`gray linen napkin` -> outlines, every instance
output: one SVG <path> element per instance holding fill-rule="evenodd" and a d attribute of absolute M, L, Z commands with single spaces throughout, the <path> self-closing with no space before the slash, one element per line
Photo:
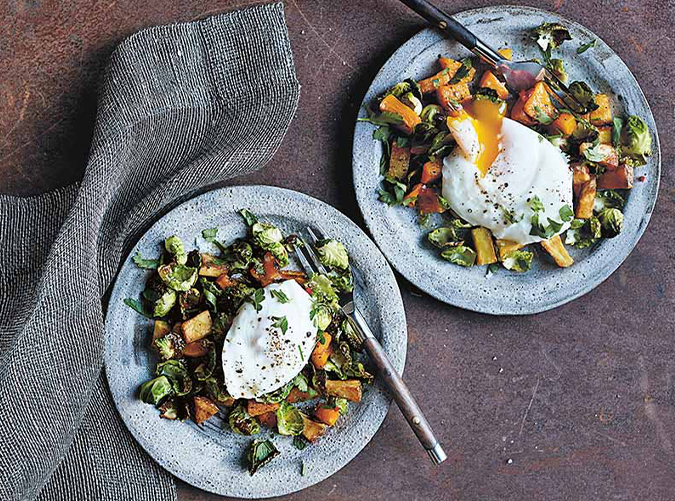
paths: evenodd
<path fill-rule="evenodd" d="M 0 432 L 0 500 L 163 500 L 176 498 L 174 483 L 139 447 L 122 424 L 111 401 L 102 369 L 103 324 L 102 297 L 112 282 L 126 248 L 166 205 L 178 201 L 208 184 L 253 171 L 268 162 L 278 146 L 296 110 L 299 92 L 281 3 L 276 3 L 234 12 L 191 23 L 152 28 L 131 36 L 116 49 L 104 76 L 93 142 L 85 175 L 80 184 L 25 200 L 0 195 Z"/>

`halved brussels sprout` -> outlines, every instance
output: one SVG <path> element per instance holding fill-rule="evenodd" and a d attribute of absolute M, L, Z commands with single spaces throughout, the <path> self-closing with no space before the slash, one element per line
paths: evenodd
<path fill-rule="evenodd" d="M 349 256 L 343 244 L 333 239 L 329 239 L 321 242 L 317 249 L 320 261 L 326 266 L 342 269 L 343 270 L 349 268 Z"/>
<path fill-rule="evenodd" d="M 626 138 L 620 152 L 629 157 L 639 165 L 645 164 L 647 157 L 652 154 L 652 138 L 646 122 L 639 117 L 630 115 L 624 128 Z"/>
<path fill-rule="evenodd" d="M 266 223 L 258 223 L 253 224 L 252 228 L 253 242 L 264 250 L 269 251 L 277 260 L 280 267 L 288 266 L 288 254 L 286 248 L 283 243 L 283 236 L 280 230 L 273 225 Z"/>
<path fill-rule="evenodd" d="M 598 218 L 602 227 L 602 232 L 605 237 L 612 238 L 618 235 L 622 231 L 624 219 L 624 215 L 619 209 L 613 208 L 607 208 L 602 210 L 598 216 Z"/>
<path fill-rule="evenodd" d="M 196 283 L 198 276 L 198 270 L 175 262 L 174 262 L 160 266 L 157 271 L 162 280 L 172 289 L 180 292 L 189 290 Z"/>
<path fill-rule="evenodd" d="M 251 444 L 248 451 L 247 456 L 248 470 L 250 475 L 254 475 L 261 467 L 268 463 L 280 454 L 272 442 L 268 440 L 255 439 Z"/>
<path fill-rule="evenodd" d="M 187 255 L 185 252 L 184 244 L 180 238 L 174 235 L 165 239 L 165 248 L 169 253 L 173 255 L 175 260 L 177 264 L 185 265 L 187 261 Z"/>
<path fill-rule="evenodd" d="M 441 257 L 455 264 L 466 267 L 474 266 L 476 258 L 476 252 L 472 249 L 463 245 L 459 245 L 448 247 L 441 252 Z"/>
<path fill-rule="evenodd" d="M 261 429 L 259 423 L 252 417 L 248 414 L 243 404 L 239 404 L 231 411 L 228 419 L 229 425 L 233 432 L 243 435 L 252 435 L 260 433 Z"/>
<path fill-rule="evenodd" d="M 139 396 L 142 401 L 150 404 L 157 405 L 165 399 L 173 394 L 173 389 L 170 380 L 165 376 L 159 376 L 141 385 L 139 392 Z"/>
<path fill-rule="evenodd" d="M 166 316 L 175 304 L 177 299 L 177 295 L 175 291 L 171 289 L 167 289 L 158 300 L 153 303 L 153 316 L 158 317 Z"/>
<path fill-rule="evenodd" d="M 293 436 L 301 434 L 304 428 L 304 422 L 299 410 L 287 402 L 283 401 L 277 409 L 276 412 L 278 430 L 280 434 L 285 435 Z"/>
<path fill-rule="evenodd" d="M 510 270 L 518 272 L 527 272 L 530 268 L 533 257 L 533 253 L 528 251 L 516 250 L 506 255 L 502 263 L 504 267 Z"/>

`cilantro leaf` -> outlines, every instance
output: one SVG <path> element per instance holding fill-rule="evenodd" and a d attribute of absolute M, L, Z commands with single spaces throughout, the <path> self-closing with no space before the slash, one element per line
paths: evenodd
<path fill-rule="evenodd" d="M 280 329 L 284 335 L 287 331 L 288 327 L 288 321 L 285 315 L 282 317 L 272 317 L 275 321 L 272 325 L 272 326 Z"/>
<path fill-rule="evenodd" d="M 135 256 L 134 255 L 132 259 L 135 264 L 140 268 L 145 269 L 156 269 L 159 265 L 159 260 L 155 259 L 144 259 L 138 251 Z"/>
<path fill-rule="evenodd" d="M 585 44 L 580 45 L 577 50 L 577 54 L 582 54 L 589 49 L 595 47 L 597 43 L 597 39 L 593 39 L 593 40 Z"/>
<path fill-rule="evenodd" d="M 545 207 L 541 201 L 538 196 L 535 195 L 527 200 L 531 208 L 535 213 L 540 211 L 544 211 Z"/>
<path fill-rule="evenodd" d="M 567 222 L 572 220 L 574 217 L 574 213 L 573 211 L 568 204 L 564 204 L 559 210 L 559 214 L 563 222 Z"/>
<path fill-rule="evenodd" d="M 218 228 L 209 228 L 211 229 L 206 229 L 202 230 L 202 236 L 207 242 L 212 243 L 216 238 L 218 232 Z"/>
<path fill-rule="evenodd" d="M 148 311 L 145 308 L 141 302 L 135 299 L 131 298 L 127 298 L 123 300 L 125 304 L 140 314 L 148 318 L 152 318 L 152 314 Z"/>
<path fill-rule="evenodd" d="M 246 299 L 246 301 L 254 305 L 256 312 L 260 312 L 262 308 L 262 302 L 264 301 L 265 297 L 264 289 L 261 288 L 256 290 L 253 294 Z"/>
<path fill-rule="evenodd" d="M 273 289 L 272 291 L 271 289 L 271 293 L 281 304 L 285 304 L 289 302 L 290 300 L 286 294 L 282 291 L 277 289 Z"/>

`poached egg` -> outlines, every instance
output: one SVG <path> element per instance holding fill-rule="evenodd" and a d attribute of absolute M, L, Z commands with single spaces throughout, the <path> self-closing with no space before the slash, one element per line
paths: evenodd
<path fill-rule="evenodd" d="M 247 301 L 240 307 L 226 336 L 222 354 L 222 364 L 225 384 L 228 391 L 234 398 L 256 398 L 279 389 L 295 378 L 309 360 L 317 338 L 317 329 L 310 318 L 312 303 L 311 297 L 295 280 L 288 280 L 281 283 L 271 284 L 264 288 L 264 298 L 259 303 L 259 312 L 253 303 Z"/>
<path fill-rule="evenodd" d="M 545 240 L 539 236 L 530 234 L 532 227 L 531 220 L 536 211 L 540 224 L 547 225 L 549 218 L 562 226 L 556 234 L 564 232 L 571 223 L 562 221 L 560 211 L 565 205 L 572 208 L 572 174 L 567 159 L 561 151 L 540 134 L 516 121 L 504 117 L 505 103 L 500 105 L 488 100 L 473 100 L 457 117 L 448 117 L 447 124 L 458 146 L 443 161 L 442 194 L 456 214 L 473 225 L 488 228 L 496 238 L 510 240 L 524 245 Z"/>

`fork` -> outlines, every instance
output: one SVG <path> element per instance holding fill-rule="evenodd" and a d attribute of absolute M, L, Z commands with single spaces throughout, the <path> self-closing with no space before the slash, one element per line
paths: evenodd
<path fill-rule="evenodd" d="M 517 92 L 531 88 L 537 82 L 542 80 L 553 90 L 558 89 L 563 95 L 556 94 L 558 99 L 568 107 L 580 114 L 586 113 L 590 110 L 573 95 L 565 84 L 554 74 L 545 67 L 534 61 L 515 62 L 503 58 L 498 52 L 481 40 L 464 26 L 449 15 L 426 0 L 399 0 L 404 4 L 426 19 L 443 32 L 451 37 L 475 54 L 501 74 L 505 79 L 508 87 Z"/>
<path fill-rule="evenodd" d="M 434 464 L 439 464 L 447 459 L 446 454 L 408 388 L 397 372 L 389 358 L 356 306 L 353 297 L 353 293 L 340 291 L 339 296 L 339 303 L 341 308 L 379 372 L 380 377 L 388 388 L 402 413 L 420 442 L 427 451 Z M 299 237 L 301 245 L 295 245 L 295 252 L 306 273 L 310 275 L 317 273 L 327 275 L 328 273 L 311 246 Z M 324 238 L 320 231 L 307 228 L 312 244 L 315 245 Z"/>

